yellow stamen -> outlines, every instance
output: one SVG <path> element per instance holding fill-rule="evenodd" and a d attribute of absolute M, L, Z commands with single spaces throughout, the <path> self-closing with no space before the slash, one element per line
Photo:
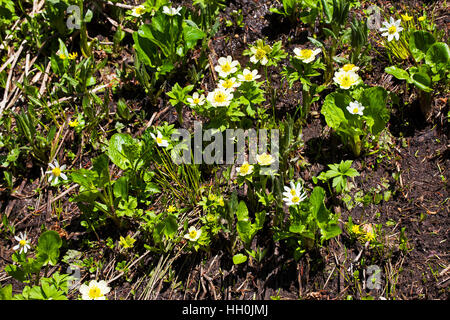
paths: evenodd
<path fill-rule="evenodd" d="M 94 299 L 98 298 L 102 296 L 101 291 L 98 287 L 93 287 L 89 289 L 89 293 L 88 294 L 90 298 Z"/>
<path fill-rule="evenodd" d="M 52 174 L 57 177 L 59 177 L 61 173 L 61 172 L 60 168 L 56 167 L 53 169 L 52 170 Z"/>

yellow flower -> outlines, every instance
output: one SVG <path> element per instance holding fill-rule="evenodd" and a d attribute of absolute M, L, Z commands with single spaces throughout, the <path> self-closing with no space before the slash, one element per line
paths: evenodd
<path fill-rule="evenodd" d="M 405 15 L 401 14 L 402 19 L 406 22 L 410 21 L 414 18 L 411 16 L 410 16 L 406 13 Z"/>
<path fill-rule="evenodd" d="M 222 206 L 223 208 L 224 204 L 224 200 L 222 196 L 219 200 L 218 198 L 218 202 L 219 206 Z"/>
<path fill-rule="evenodd" d="M 62 54 L 59 54 L 59 58 L 63 60 L 67 59 L 67 57 L 64 53 L 60 53 Z"/>
<path fill-rule="evenodd" d="M 359 226 L 360 225 L 355 224 L 353 226 L 352 224 L 351 231 L 352 233 L 356 234 L 360 234 L 361 232 Z"/>
<path fill-rule="evenodd" d="M 340 69 L 346 72 L 352 71 L 355 72 L 359 70 L 359 67 L 358 67 L 353 64 L 346 64 Z"/>
<path fill-rule="evenodd" d="M 68 57 L 70 60 L 74 60 L 76 59 L 78 55 L 77 52 L 72 52 L 74 53 L 70 53 L 68 56 Z"/>
<path fill-rule="evenodd" d="M 175 206 L 171 205 L 170 205 L 167 210 L 167 212 L 172 213 L 176 211 L 177 209 Z"/>
<path fill-rule="evenodd" d="M 72 120 L 74 121 L 69 121 L 69 123 L 68 123 L 70 127 L 76 127 L 80 124 L 79 123 L 77 119 Z"/>
<path fill-rule="evenodd" d="M 426 20 L 426 16 L 422 16 L 417 19 L 419 20 L 417 21 L 422 22 Z"/>
<path fill-rule="evenodd" d="M 375 240 L 375 234 L 373 232 L 369 232 L 365 234 L 365 239 L 370 242 L 374 240 Z"/>
<path fill-rule="evenodd" d="M 211 201 L 215 201 L 216 200 L 216 196 L 213 194 L 209 194 L 208 199 Z"/>

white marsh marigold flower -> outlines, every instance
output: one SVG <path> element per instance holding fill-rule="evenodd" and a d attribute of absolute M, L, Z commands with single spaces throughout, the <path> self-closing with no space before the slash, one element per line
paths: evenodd
<path fill-rule="evenodd" d="M 248 82 L 253 81 L 261 77 L 262 76 L 258 75 L 258 71 L 256 69 L 251 71 L 248 69 L 244 69 L 243 72 L 243 74 L 239 74 L 238 77 L 239 81 L 244 82 Z"/>
<path fill-rule="evenodd" d="M 51 183 L 58 183 L 60 177 L 62 180 L 66 180 L 68 179 L 66 175 L 63 172 L 63 171 L 66 167 L 66 165 L 59 166 L 57 159 L 56 161 L 55 159 L 53 163 L 49 163 L 48 166 L 52 169 L 48 171 L 46 171 L 46 174 L 50 174 L 48 181 Z"/>
<path fill-rule="evenodd" d="M 358 75 L 355 72 L 351 71 L 345 71 L 341 70 L 341 71 L 336 72 L 333 79 L 342 89 L 348 89 L 352 86 L 358 84 L 358 83 L 360 79 Z"/>
<path fill-rule="evenodd" d="M 181 15 L 180 12 L 182 8 L 182 7 L 175 8 L 171 7 L 164 6 L 163 9 L 163 13 L 170 16 Z"/>
<path fill-rule="evenodd" d="M 399 25 L 401 24 L 401 20 L 400 19 L 395 21 L 392 16 L 391 18 L 390 16 L 390 20 L 388 23 L 387 21 L 383 22 L 384 27 L 380 28 L 379 30 L 384 33 L 381 35 L 387 37 L 389 42 L 393 40 L 395 38 L 398 42 L 400 35 L 399 33 L 404 29 Z"/>
<path fill-rule="evenodd" d="M 293 51 L 295 55 L 295 59 L 296 58 L 300 60 L 304 63 L 309 63 L 315 60 L 316 55 L 320 53 L 321 51 L 321 49 L 312 50 L 310 49 L 305 49 L 295 48 Z"/>
<path fill-rule="evenodd" d="M 220 88 L 216 88 L 214 91 L 209 93 L 207 97 L 207 99 L 210 103 L 211 105 L 215 107 L 228 106 L 231 102 L 233 95 L 230 90 Z"/>
<path fill-rule="evenodd" d="M 111 288 L 107 285 L 106 281 L 102 280 L 98 282 L 95 280 L 91 280 L 93 281 L 90 281 L 89 285 L 83 284 L 80 286 L 79 290 L 82 296 L 82 300 L 106 300 L 106 299 L 105 295 L 109 293 Z"/>
<path fill-rule="evenodd" d="M 249 164 L 246 160 L 240 167 L 236 168 L 237 173 L 241 176 L 245 176 L 251 174 L 253 171 L 254 166 Z"/>
<path fill-rule="evenodd" d="M 227 56 L 226 58 L 222 57 L 218 59 L 218 64 L 215 68 L 215 71 L 219 73 L 219 77 L 224 78 L 228 77 L 229 75 L 235 73 L 237 70 L 237 66 L 239 65 L 239 61 L 234 60 L 233 61 L 231 56 Z"/>
<path fill-rule="evenodd" d="M 202 95 L 199 95 L 199 93 L 195 92 L 192 96 L 191 98 L 187 98 L 187 102 L 192 106 L 199 106 L 203 105 L 205 101 L 205 97 L 202 93 Z"/>
<path fill-rule="evenodd" d="M 27 237 L 26 233 L 19 233 L 19 235 L 14 237 L 18 242 L 18 244 L 12 248 L 16 251 L 19 250 L 20 255 L 22 252 L 27 253 L 27 251 L 31 248 L 29 243 Z"/>
<path fill-rule="evenodd" d="M 194 242 L 198 240 L 201 234 L 201 229 L 197 230 L 194 226 L 192 226 L 188 229 L 188 233 L 184 235 L 184 238 Z"/>
<path fill-rule="evenodd" d="M 160 131 L 158 131 L 156 136 L 152 133 L 150 133 L 151 136 L 156 142 L 159 147 L 168 147 L 168 141 L 164 139 Z"/>
<path fill-rule="evenodd" d="M 304 193 L 303 188 L 300 182 L 299 181 L 296 185 L 295 183 L 291 181 L 290 183 L 290 187 L 286 186 L 284 188 L 285 192 L 283 194 L 283 201 L 289 206 L 293 205 L 297 205 L 301 202 L 305 200 L 307 196 L 305 192 Z"/>
<path fill-rule="evenodd" d="M 252 54 L 252 55 L 250 58 L 250 62 L 255 63 L 253 64 L 261 63 L 261 65 L 266 65 L 268 61 L 266 49 L 265 51 L 263 48 L 257 47 L 251 47 L 250 50 Z"/>
<path fill-rule="evenodd" d="M 139 17 L 146 12 L 146 9 L 144 5 L 140 5 L 135 7 L 131 10 L 131 15 L 135 17 Z"/>
<path fill-rule="evenodd" d="M 355 102 L 350 102 L 350 104 L 345 108 L 347 109 L 349 113 L 354 114 L 354 115 L 357 114 L 361 116 L 363 115 L 364 106 L 359 102 L 357 101 L 353 101 Z"/>

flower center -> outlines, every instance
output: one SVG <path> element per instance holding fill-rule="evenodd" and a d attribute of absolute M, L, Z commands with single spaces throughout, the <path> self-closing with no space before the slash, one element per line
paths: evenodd
<path fill-rule="evenodd" d="M 353 82 L 349 76 L 347 75 L 346 75 L 342 77 L 341 82 L 341 86 L 344 87 L 350 87 L 353 83 Z"/>
<path fill-rule="evenodd" d="M 251 73 L 249 73 L 244 76 L 245 80 L 250 81 L 253 79 L 253 74 Z"/>
<path fill-rule="evenodd" d="M 89 293 L 88 294 L 90 298 L 94 299 L 98 298 L 102 296 L 101 291 L 98 287 L 93 287 L 89 289 Z"/>
<path fill-rule="evenodd" d="M 25 239 L 23 239 L 19 241 L 20 246 L 24 247 L 27 243 Z"/>
<path fill-rule="evenodd" d="M 359 112 L 359 110 L 356 106 L 353 110 L 354 115 L 355 114 Z"/>
<path fill-rule="evenodd" d="M 224 93 L 220 92 L 219 92 L 214 95 L 214 100 L 219 103 L 225 102 L 226 98 Z"/>
<path fill-rule="evenodd" d="M 291 190 L 290 192 L 293 197 L 294 195 L 295 197 L 296 193 L 295 189 L 291 189 Z"/>
<path fill-rule="evenodd" d="M 136 13 L 140 15 L 144 13 L 145 9 L 146 8 L 138 7 L 137 7 L 135 11 Z"/>
<path fill-rule="evenodd" d="M 243 174 L 247 174 L 249 170 L 249 164 L 245 163 L 247 164 L 243 164 L 240 169 L 240 172 Z"/>
<path fill-rule="evenodd" d="M 395 34 L 397 30 L 396 26 L 391 26 L 390 28 L 389 26 L 388 33 L 391 34 Z"/>
<path fill-rule="evenodd" d="M 198 104 L 200 101 L 200 99 L 198 98 L 194 98 L 193 101 L 194 104 Z"/>
<path fill-rule="evenodd" d="M 59 177 L 61 173 L 61 172 L 60 168 L 56 167 L 53 169 L 52 170 L 52 174 L 57 177 Z"/>
<path fill-rule="evenodd" d="M 191 230 L 189 233 L 190 238 L 192 238 L 192 239 L 196 237 L 197 233 L 197 231 L 195 230 Z"/>
<path fill-rule="evenodd" d="M 157 143 L 160 144 L 163 142 L 163 139 L 159 137 L 157 137 L 156 140 Z"/>
<path fill-rule="evenodd" d="M 223 84 L 223 88 L 224 87 L 228 89 L 233 87 L 233 81 L 230 79 L 226 80 Z"/>
<path fill-rule="evenodd" d="M 223 72 L 227 72 L 226 73 L 231 71 L 231 66 L 229 62 L 226 62 L 225 64 L 221 66 Z"/>
<path fill-rule="evenodd" d="M 266 54 L 265 50 L 258 48 L 255 54 L 256 59 L 259 60 L 263 59 L 266 55 Z"/>
<path fill-rule="evenodd" d="M 312 50 L 308 49 L 302 49 L 300 52 L 300 56 L 304 59 L 309 59 L 312 55 Z"/>
<path fill-rule="evenodd" d="M 300 200 L 301 199 L 297 196 L 294 196 L 291 201 L 294 203 L 298 203 Z"/>

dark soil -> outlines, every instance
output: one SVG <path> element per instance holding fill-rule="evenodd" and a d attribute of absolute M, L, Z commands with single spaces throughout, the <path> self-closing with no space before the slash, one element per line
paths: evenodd
<path fill-rule="evenodd" d="M 226 239 L 221 238 L 211 244 L 212 251 L 181 255 L 171 264 L 176 277 L 155 284 L 150 295 L 146 294 L 146 275 L 159 261 L 159 255 L 148 255 L 129 273 L 130 283 L 122 276 L 112 283 L 113 291 L 110 298 L 133 298 L 132 290 L 136 291 L 134 298 L 147 297 L 154 299 L 269 299 L 276 296 L 287 299 L 344 299 L 350 294 L 357 299 L 369 295 L 377 298 L 387 292 L 395 299 L 448 299 L 449 285 L 449 171 L 450 161 L 449 152 L 448 123 L 442 120 L 448 113 L 448 97 L 438 92 L 435 96 L 435 115 L 432 122 L 426 122 L 419 110 L 417 98 L 412 87 L 405 91 L 404 84 L 386 76 L 383 71 L 390 63 L 375 52 L 370 66 L 372 71 L 366 73 L 365 83 L 382 86 L 400 95 L 400 105 L 394 105 L 388 127 L 390 143 L 379 144 L 388 147 L 380 152 L 355 159 L 326 126 L 323 117 L 309 117 L 303 129 L 304 148 L 298 151 L 310 166 L 295 173 L 307 181 L 306 188 L 314 187 L 311 178 L 325 169 L 327 165 L 345 159 L 354 160 L 354 166 L 361 175 L 354 180 L 353 195 L 358 189 L 368 194 L 384 183 L 391 194 L 389 201 L 360 205 L 348 210 L 341 199 L 327 204 L 341 214 L 342 229 L 350 216 L 355 223 L 381 224 L 385 246 L 372 250 L 364 249 L 364 244 L 352 240 L 346 231 L 316 251 L 308 252 L 298 261 L 293 260 L 291 249 L 281 244 L 275 244 L 268 226 L 257 235 L 253 245 L 269 249 L 262 263 L 251 262 L 240 265 L 233 265 Z M 17 233 L 24 230 L 36 244 L 42 225 L 59 232 L 65 242 L 61 255 L 69 248 L 78 248 L 83 239 L 102 240 L 91 248 L 84 248 L 86 255 L 106 262 L 94 273 L 110 280 L 118 274 L 112 266 L 127 257 L 113 255 L 106 245 L 105 238 L 119 239 L 119 233 L 112 225 L 103 228 L 95 234 L 80 226 L 80 213 L 78 207 L 70 201 L 68 195 L 61 198 L 59 204 L 65 208 L 63 217 L 57 218 L 51 206 L 44 205 L 57 195 L 49 189 L 42 193 L 42 199 L 34 196 L 33 191 L 38 184 L 40 173 L 38 167 L 30 167 L 29 172 L 17 186 L 16 196 L 0 192 L 0 211 L 8 216 Z M 271 1 L 227 0 L 227 7 L 220 15 L 222 20 L 231 18 L 231 11 L 241 9 L 244 19 L 244 27 L 226 27 L 224 22 L 210 44 L 213 63 L 221 56 L 231 55 L 244 66 L 249 59 L 241 53 L 258 39 L 266 38 L 270 44 L 281 40 L 287 53 L 296 46 L 307 43 L 311 30 L 301 23 L 294 26 L 268 10 L 275 3 Z M 113 106 L 121 96 L 136 111 L 144 110 L 148 121 L 154 112 L 160 112 L 168 106 L 167 98 L 163 94 L 156 105 L 152 103 L 139 88 L 131 82 L 124 84 L 121 91 L 113 96 Z M 293 114 L 301 97 L 300 89 L 280 87 L 276 115 Z M 430 14 L 433 9 L 438 28 L 447 28 L 449 21 L 448 14 L 439 1 L 402 1 L 403 6 L 410 8 L 424 6 Z M 358 288 L 357 282 L 350 277 L 354 271 L 359 270 L 359 285 L 365 281 L 363 271 L 370 265 L 377 265 L 382 271 L 383 286 L 379 289 Z M 15 239 L 0 238 L 0 270 L 10 263 Z M 106 41 L 110 41 L 115 30 L 108 25 L 97 24 L 90 31 L 90 37 L 95 37 L 95 30 Z M 132 64 L 132 41 L 128 35 L 124 41 L 128 46 L 127 50 L 118 54 L 115 62 Z M 176 113 L 170 109 L 161 113 L 155 124 L 165 121 L 176 124 Z M 275 86 L 280 86 L 282 65 L 270 69 L 269 74 Z M 77 167 L 88 167 L 94 154 L 85 152 L 73 165 Z M 206 90 L 214 87 L 214 79 L 209 72 L 202 81 L 202 88 Z M 13 283 L 15 293 L 22 288 L 17 282 L 0 274 L 0 284 Z M 399 248 L 399 239 L 403 229 L 407 241 L 406 248 Z M 378 6 L 386 8 L 397 3 L 378 0 Z M 186 110 L 186 127 L 193 123 L 193 115 Z M 134 135 L 141 129 L 131 124 L 127 129 Z M 69 146 L 75 142 L 75 137 L 69 135 L 65 143 Z M 311 108 L 320 114 L 320 101 Z M 52 270 L 67 267 L 63 263 Z M 86 271 L 83 281 L 90 275 Z"/>

